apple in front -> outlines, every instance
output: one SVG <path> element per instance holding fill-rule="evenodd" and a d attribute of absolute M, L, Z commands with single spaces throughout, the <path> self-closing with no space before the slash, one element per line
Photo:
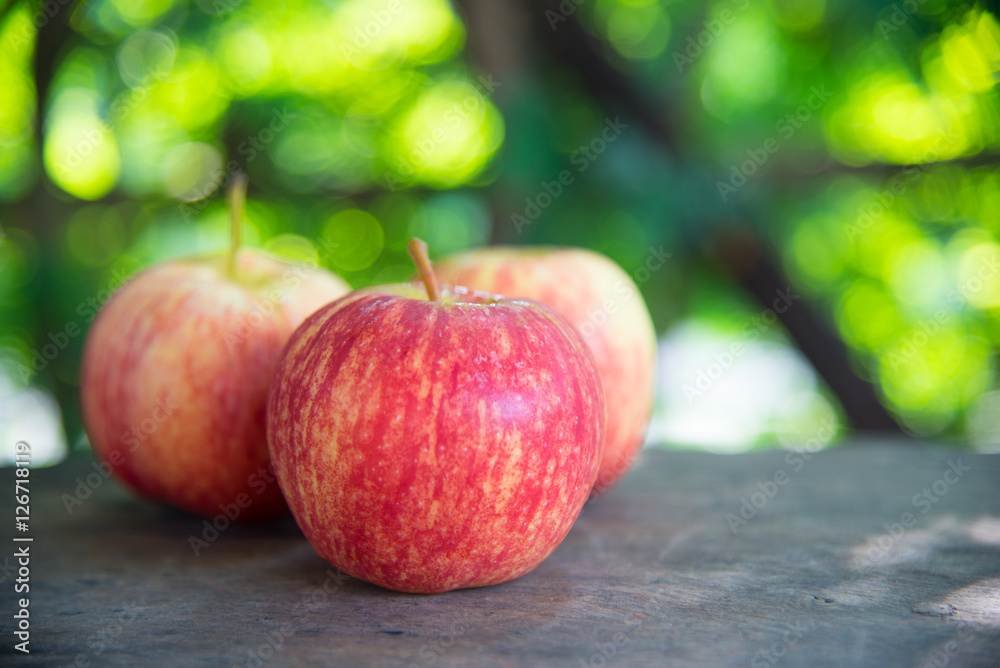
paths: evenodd
<path fill-rule="evenodd" d="M 435 267 L 436 276 L 444 282 L 536 301 L 550 306 L 566 318 L 579 330 L 593 354 L 600 373 L 609 410 L 604 456 L 593 492 L 597 496 L 614 486 L 629 470 L 642 446 L 653 405 L 656 357 L 656 337 L 651 318 L 637 286 L 621 268 L 607 257 L 586 249 L 547 247 L 491 247 L 468 251 L 442 259 Z"/>
<path fill-rule="evenodd" d="M 291 337 L 271 388 L 268 409 L 268 440 L 277 479 L 303 532 L 319 554 L 350 575 L 400 592 L 431 593 L 503 583 L 531 571 L 558 547 L 582 509 L 594 481 L 601 455 L 605 408 L 599 376 L 587 346 L 569 323 L 545 306 L 455 289 L 430 298 L 417 284 L 402 284 L 357 291 L 315 312 Z"/>
<path fill-rule="evenodd" d="M 117 478 L 140 495 L 165 502 L 204 517 L 215 517 L 226 507 L 239 509 L 239 520 L 260 520 L 288 513 L 279 488 L 270 472 L 265 427 L 267 391 L 283 347 L 294 330 L 312 311 L 350 291 L 346 283 L 325 269 L 293 264 L 251 249 L 230 255 L 171 261 L 151 267 L 134 277 L 109 300 L 89 330 L 83 354 L 81 399 L 84 423 L 96 456 L 106 464 Z"/>

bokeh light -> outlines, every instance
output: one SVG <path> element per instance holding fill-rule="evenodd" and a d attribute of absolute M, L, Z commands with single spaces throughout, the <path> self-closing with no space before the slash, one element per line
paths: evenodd
<path fill-rule="evenodd" d="M 35 140 L 32 131 L 32 125 L 35 119 L 35 87 L 28 70 L 36 36 L 36 32 L 29 15 L 29 5 L 23 4 L 10 11 L 6 23 L 0 27 L 0 81 L 4 81 L 4 93 L 0 98 L 0 201 L 16 199 L 25 193 L 36 175 L 37 167 L 34 150 Z"/>
<path fill-rule="evenodd" d="M 414 182 L 422 182 L 438 187 L 452 187 L 468 181 L 480 173 L 499 146 L 504 136 L 503 120 L 495 107 L 476 86 L 464 81 L 443 81 L 428 88 L 408 111 L 402 114 L 387 146 L 391 170 L 386 176 L 387 182 L 391 187 Z"/>
<path fill-rule="evenodd" d="M 45 143 L 44 155 L 46 170 L 51 180 L 68 193 L 85 200 L 96 200 L 107 194 L 116 184 L 120 173 L 121 163 L 116 133 L 101 117 L 99 111 L 99 100 L 93 92 L 86 89 L 73 88 L 62 90 L 52 105 L 48 120 L 49 125 Z"/>
<path fill-rule="evenodd" d="M 327 222 L 323 229 L 320 243 L 326 254 L 328 263 L 338 270 L 349 272 L 362 270 L 372 265 L 380 256 L 383 250 L 385 241 L 382 226 L 370 213 L 357 209 L 347 209 L 336 214 Z"/>

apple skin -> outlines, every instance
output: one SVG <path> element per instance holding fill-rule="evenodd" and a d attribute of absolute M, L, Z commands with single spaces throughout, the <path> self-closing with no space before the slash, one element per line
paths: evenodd
<path fill-rule="evenodd" d="M 241 250 L 238 256 L 237 282 L 229 276 L 226 256 L 167 261 L 144 270 L 128 281 L 105 305 L 89 330 L 83 352 L 81 394 L 83 420 L 95 454 L 123 484 L 141 496 L 162 501 L 203 517 L 216 517 L 226 505 L 241 520 L 266 520 L 289 512 L 269 470 L 265 420 L 267 391 L 283 347 L 294 330 L 313 310 L 349 292 L 349 285 L 327 270 L 297 266 L 253 250 Z"/>
<path fill-rule="evenodd" d="M 586 345 L 568 322 L 543 305 L 463 296 L 476 303 L 429 301 L 419 285 L 402 284 L 357 291 L 317 311 L 292 335 L 272 385 L 268 408 L 268 439 L 276 476 L 299 526 L 319 554 L 347 574 L 390 589 L 417 594 L 500 584 L 530 572 L 552 553 L 567 534 L 589 496 L 602 453 L 605 407 L 598 373 Z"/>
<path fill-rule="evenodd" d="M 595 497 L 613 487 L 630 469 L 642 446 L 653 406 L 656 360 L 656 335 L 648 310 L 635 283 L 620 267 L 607 257 L 587 249 L 544 247 L 492 247 L 472 250 L 441 259 L 435 263 L 435 274 L 443 282 L 540 302 L 554 308 L 579 330 L 593 354 L 600 373 L 609 410 L 604 456 L 593 492 Z"/>

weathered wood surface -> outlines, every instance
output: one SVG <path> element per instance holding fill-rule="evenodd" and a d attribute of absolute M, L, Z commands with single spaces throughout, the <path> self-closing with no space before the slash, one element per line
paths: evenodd
<path fill-rule="evenodd" d="M 70 515 L 59 498 L 93 470 L 85 458 L 32 474 L 31 656 L 14 652 L 11 619 L 16 606 L 11 576 L 2 573 L 2 665 L 193 666 L 517 665 L 608 666 L 1000 666 L 1000 459 L 922 446 L 871 443 L 821 453 L 806 461 L 778 452 L 729 457 L 650 450 L 622 485 L 587 507 L 563 545 L 537 571 L 506 585 L 434 596 L 403 595 L 340 576 L 315 555 L 292 521 L 226 529 L 196 557 L 188 539 L 203 528 L 200 520 L 134 500 L 113 482 L 104 482 Z M 745 525 L 732 531 L 725 514 L 739 515 L 742 498 L 764 504 Z M 5 525 L 12 525 L 13 474 L 2 475 L 11 492 L 0 494 Z M 969 470 L 945 475 L 958 460 Z M 8 537 L 0 561 L 14 552 Z M 914 521 L 899 533 L 908 512 Z"/>

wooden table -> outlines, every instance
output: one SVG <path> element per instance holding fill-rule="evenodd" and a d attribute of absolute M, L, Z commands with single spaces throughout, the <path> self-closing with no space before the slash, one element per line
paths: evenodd
<path fill-rule="evenodd" d="M 882 442 L 849 445 L 812 456 L 773 452 L 735 456 L 648 450 L 623 484 L 586 508 L 563 545 L 537 571 L 506 585 L 433 596 L 402 595 L 342 576 L 316 556 L 291 520 L 263 526 L 228 528 L 195 555 L 188 536 L 202 534 L 201 520 L 131 499 L 115 482 L 103 482 L 69 515 L 62 494 L 75 494 L 76 480 L 94 471 L 90 458 L 77 458 L 53 469 L 32 471 L 30 657 L 13 650 L 12 615 L 17 605 L 12 574 L 4 573 L 0 664 L 19 666 L 352 666 L 366 664 L 397 666 L 684 666 L 1000 666 L 1000 459 L 918 444 Z M 13 474 L 3 473 L 11 492 L 0 494 L 5 525 L 12 525 Z M 8 536 L 0 560 L 15 552 Z"/>

